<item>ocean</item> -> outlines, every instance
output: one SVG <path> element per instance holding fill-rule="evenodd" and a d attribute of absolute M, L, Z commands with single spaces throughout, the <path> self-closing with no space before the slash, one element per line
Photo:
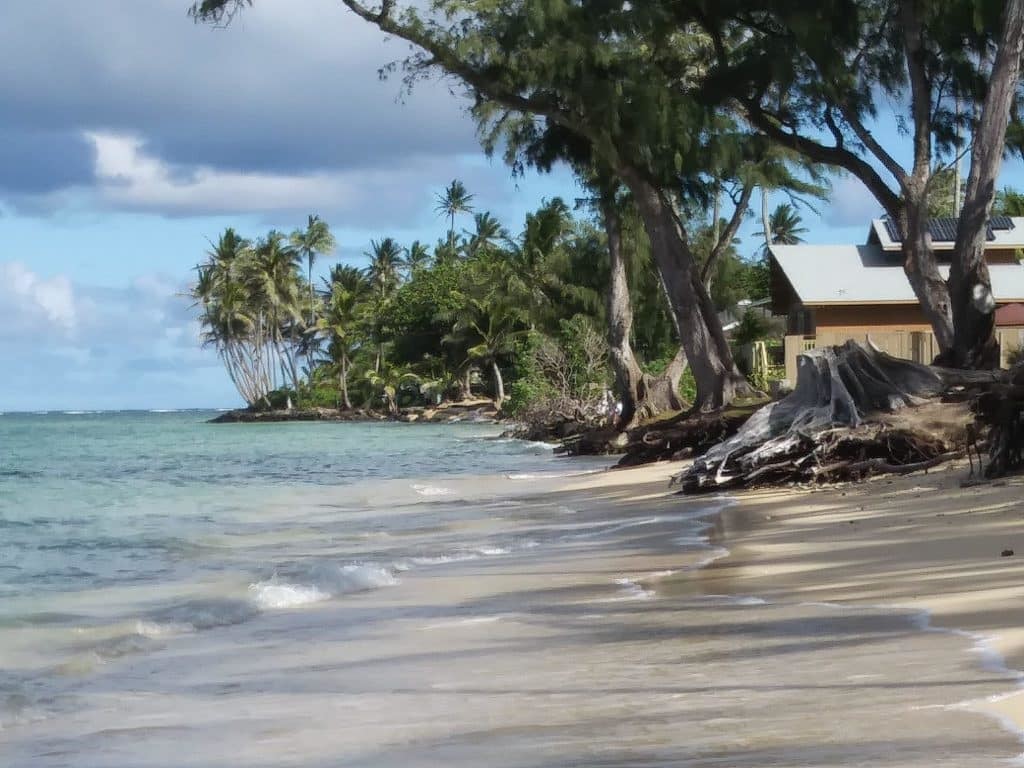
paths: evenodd
<path fill-rule="evenodd" d="M 713 512 L 729 499 L 667 497 L 662 488 L 644 498 L 617 485 L 608 459 L 557 459 L 546 445 L 503 439 L 494 424 L 206 424 L 212 412 L 4 414 L 0 418 L 0 765 L 21 767 L 440 766 L 1002 766 L 1020 750 L 1013 737 L 971 705 L 1008 688 L 1010 673 L 985 663 L 969 637 L 923 630 L 922 617 L 892 609 L 763 602 L 754 595 L 708 595 L 701 585 L 701 569 L 725 553 L 706 537 Z"/>

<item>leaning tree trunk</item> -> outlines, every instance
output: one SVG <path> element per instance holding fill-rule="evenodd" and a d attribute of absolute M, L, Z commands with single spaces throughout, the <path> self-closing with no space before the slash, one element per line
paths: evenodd
<path fill-rule="evenodd" d="M 984 260 L 987 226 L 995 194 L 995 184 L 1000 171 L 1008 122 L 1018 86 L 1022 53 L 1024 49 L 1024 0 L 1007 0 L 1004 8 L 999 47 L 992 67 L 988 91 L 982 106 L 981 116 L 972 141 L 971 162 L 964 203 L 960 216 L 949 280 L 954 330 L 954 338 L 948 364 L 965 368 L 992 369 L 1000 366 L 1000 354 L 995 335 L 995 304 L 988 268 Z"/>
<path fill-rule="evenodd" d="M 677 217 L 664 193 L 631 167 L 622 167 L 619 174 L 633 194 L 650 241 L 650 247 L 664 287 L 681 344 L 693 372 L 697 390 L 695 409 L 710 410 L 726 405 L 738 395 L 749 392 L 750 387 L 736 365 L 714 306 L 704 284 Z"/>
<path fill-rule="evenodd" d="M 349 373 L 349 365 L 347 355 L 343 353 L 341 361 L 341 371 L 339 381 L 342 394 L 344 408 L 347 410 L 352 410 L 352 405 L 350 399 L 347 382 Z"/>
<path fill-rule="evenodd" d="M 922 191 L 906 195 L 902 218 L 904 271 L 925 316 L 931 326 L 940 350 L 940 356 L 946 354 L 953 344 L 953 329 L 948 286 L 939 271 L 931 244 L 927 223 L 928 219 L 926 194 Z"/>
<path fill-rule="evenodd" d="M 497 361 L 492 361 L 492 371 L 494 379 L 495 389 L 495 399 L 496 407 L 500 410 L 505 398 L 505 392 L 503 378 L 500 368 Z"/>
<path fill-rule="evenodd" d="M 638 413 L 638 404 L 641 398 L 642 371 L 635 358 L 631 345 L 633 314 L 624 255 L 622 249 L 621 221 L 613 200 L 602 197 L 601 202 L 602 219 L 606 233 L 610 264 L 610 277 L 606 299 L 610 361 L 615 376 L 616 392 L 621 403 L 621 409 L 614 427 L 619 431 L 624 431 L 632 425 Z"/>
<path fill-rule="evenodd" d="M 925 23 L 920 3 L 915 0 L 901 0 L 899 4 L 899 28 L 902 35 L 913 125 L 911 144 L 913 162 L 910 174 L 899 173 L 899 169 L 889 168 L 900 181 L 900 199 L 884 203 L 887 212 L 902 228 L 904 271 L 923 311 L 932 328 L 942 356 L 953 344 L 952 319 L 947 285 L 938 270 L 928 231 L 927 199 L 933 159 L 934 84 L 929 74 L 929 62 L 932 56 L 927 44 Z"/>

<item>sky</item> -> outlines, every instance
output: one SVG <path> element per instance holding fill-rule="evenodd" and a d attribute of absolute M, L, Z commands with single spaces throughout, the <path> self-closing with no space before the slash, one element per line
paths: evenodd
<path fill-rule="evenodd" d="M 446 227 L 435 212 L 435 195 L 456 177 L 472 191 L 477 210 L 489 210 L 513 232 L 543 199 L 579 196 L 568 171 L 514 178 L 499 158 L 489 159 L 480 151 L 473 125 L 451 81 L 422 82 L 408 95 L 397 80 L 380 80 L 378 68 L 405 56 L 409 49 L 351 15 L 335 0 L 261 0 L 225 30 L 195 25 L 185 15 L 188 0 L 41 0 L 0 4 L 0 321 L 0 353 L 7 369 L 0 381 L 0 411 L 147 408 L 234 407 L 242 403 L 213 352 L 200 347 L 197 322 L 186 295 L 196 262 L 226 225 L 255 236 L 273 227 L 289 232 L 315 212 L 332 224 L 340 250 L 318 268 L 324 273 L 338 259 L 362 265 L 371 238 L 436 241 Z M 830 204 L 802 213 L 809 242 L 860 242 L 878 207 L 857 181 L 836 178 Z M 741 251 L 753 251 L 758 221 L 753 215 L 741 229 Z M 1020 163 L 1009 164 L 1004 181 L 1024 187 Z M 880 120 L 878 134 L 898 146 L 904 141 Z"/>

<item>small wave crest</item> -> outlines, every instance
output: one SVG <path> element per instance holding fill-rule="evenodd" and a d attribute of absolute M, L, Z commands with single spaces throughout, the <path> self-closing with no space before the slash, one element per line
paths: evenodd
<path fill-rule="evenodd" d="M 415 484 L 411 487 L 418 495 L 430 497 L 431 496 L 445 496 L 452 495 L 453 491 L 451 489 L 444 487 L 425 484 Z"/>
<path fill-rule="evenodd" d="M 313 586 L 298 585 L 292 584 L 258 583 L 250 585 L 249 589 L 255 603 L 263 610 L 284 609 L 323 601 L 328 599 L 332 596 Z"/>
<path fill-rule="evenodd" d="M 324 601 L 340 595 L 366 591 L 378 588 L 396 585 L 398 581 L 392 569 L 375 564 L 353 564 L 317 563 L 301 572 L 285 575 L 275 574 L 271 579 L 251 584 L 249 590 L 252 601 L 260 610 L 285 609 Z"/>

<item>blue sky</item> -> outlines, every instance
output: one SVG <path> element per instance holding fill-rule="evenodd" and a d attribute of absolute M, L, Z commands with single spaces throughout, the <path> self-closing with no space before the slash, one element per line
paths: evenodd
<path fill-rule="evenodd" d="M 542 198 L 577 196 L 571 177 L 566 172 L 513 179 L 503 163 L 483 157 L 463 105 L 446 82 L 423 83 L 403 98 L 398 82 L 380 82 L 376 70 L 407 51 L 348 14 L 333 0 L 262 0 L 226 31 L 194 26 L 185 15 L 186 0 L 46 0 L 0 5 L 0 181 L 0 349 L 8 369 L 0 384 L 0 410 L 225 407 L 241 404 L 214 354 L 199 348 L 196 325 L 183 294 L 207 242 L 228 224 L 253 235 L 274 227 L 290 231 L 314 211 L 331 222 L 340 243 L 339 258 L 358 262 L 372 237 L 435 241 L 445 227 L 434 212 L 434 195 L 454 177 L 464 180 L 480 210 L 490 210 L 514 232 Z M 810 243 L 861 240 L 877 207 L 856 181 L 836 179 L 831 205 L 804 214 Z M 741 233 L 745 250 L 753 250 L 758 221 L 752 216 Z M 1024 187 L 1019 163 L 1010 164 L 1004 181 Z M 890 143 L 901 143 L 883 119 L 876 131 Z"/>

